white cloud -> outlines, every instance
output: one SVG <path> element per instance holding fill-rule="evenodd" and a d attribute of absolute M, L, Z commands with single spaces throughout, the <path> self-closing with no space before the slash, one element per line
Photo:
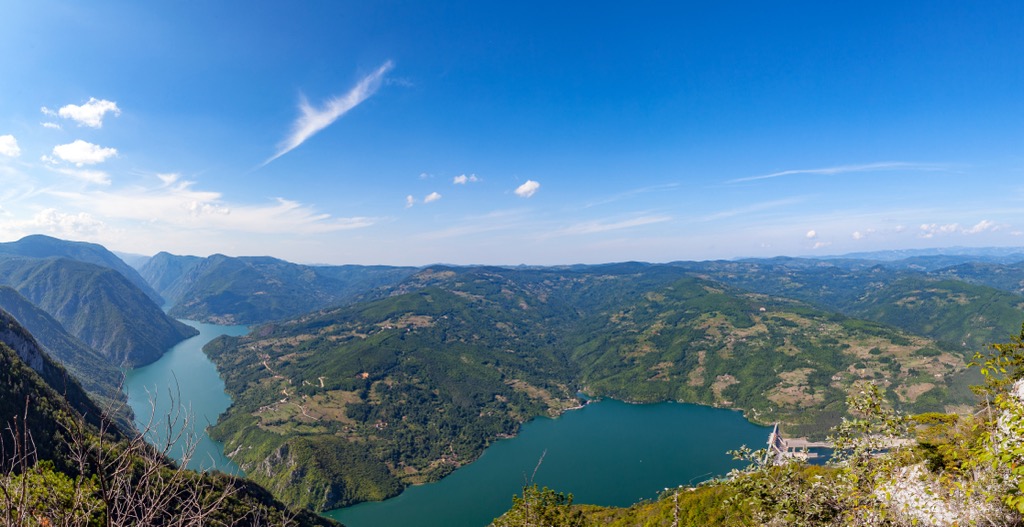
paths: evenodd
<path fill-rule="evenodd" d="M 55 234 L 65 236 L 72 235 L 77 236 L 98 234 L 103 228 L 105 224 L 88 213 L 81 212 L 77 214 L 72 214 L 61 212 L 53 208 L 47 208 L 36 214 L 30 221 L 28 226 Z"/>
<path fill-rule="evenodd" d="M 61 169 L 56 169 L 59 173 L 76 178 L 85 182 L 102 185 L 111 185 L 111 180 L 110 175 L 103 171 L 86 169 L 73 169 L 59 168 Z"/>
<path fill-rule="evenodd" d="M 523 198 L 529 198 L 533 196 L 541 186 L 538 182 L 531 180 L 527 180 L 527 181 L 514 190 L 515 194 Z"/>
<path fill-rule="evenodd" d="M 860 240 L 862 239 L 866 236 L 859 231 L 854 231 L 851 235 L 851 237 L 855 240 Z"/>
<path fill-rule="evenodd" d="M 164 186 L 168 186 L 173 184 L 179 180 L 180 175 L 175 173 L 167 173 L 165 174 L 156 174 L 157 178 L 158 178 L 163 182 Z"/>
<path fill-rule="evenodd" d="M 828 242 L 818 241 L 813 245 L 813 249 L 818 249 L 830 246 L 832 242 Z"/>
<path fill-rule="evenodd" d="M 972 235 L 1001 230 L 1006 225 L 1001 225 L 989 220 L 985 219 L 970 227 L 961 227 L 958 223 L 944 224 L 942 225 L 934 223 L 928 224 L 921 224 L 919 228 L 919 237 L 929 239 L 939 235 L 959 234 L 966 235 Z"/>
<path fill-rule="evenodd" d="M 424 180 L 429 179 L 434 177 L 430 174 L 425 172 L 421 172 L 418 176 L 420 180 Z"/>
<path fill-rule="evenodd" d="M 923 238 L 932 238 L 938 234 L 949 234 L 957 232 L 960 224 L 956 223 L 941 225 L 933 223 L 931 224 L 923 224 L 919 226 L 920 232 L 919 236 Z"/>
<path fill-rule="evenodd" d="M 115 102 L 107 100 L 99 100 L 95 98 L 90 98 L 88 102 L 80 106 L 72 104 L 61 107 L 57 113 L 61 117 L 74 120 L 81 126 L 86 126 L 94 128 L 101 128 L 105 114 L 110 113 L 116 116 L 120 115 L 121 111 Z M 47 115 L 53 115 L 53 111 L 43 106 L 42 112 Z"/>
<path fill-rule="evenodd" d="M 728 183 L 737 183 L 776 178 L 785 176 L 806 174 L 817 175 L 836 175 L 848 173 L 870 172 L 875 171 L 898 170 L 932 171 L 946 169 L 946 165 L 935 164 L 900 162 L 880 162 L 860 165 L 846 165 L 831 167 L 808 169 L 786 170 L 763 175 L 734 179 Z"/>
<path fill-rule="evenodd" d="M 104 162 L 109 158 L 117 155 L 117 150 L 113 148 L 106 148 L 81 140 L 77 140 L 68 144 L 54 146 L 53 153 L 56 157 L 79 166 L 96 164 Z M 44 155 L 44 161 L 50 161 Z"/>
<path fill-rule="evenodd" d="M 9 135 L 0 135 L 0 155 L 10 157 L 17 157 L 20 155 L 21 151 L 16 139 L 13 135 L 7 134 Z"/>
<path fill-rule="evenodd" d="M 74 192 L 50 190 L 48 194 L 99 218 L 143 222 L 150 226 L 161 225 L 174 228 L 214 230 L 263 234 L 316 234 L 363 228 L 376 224 L 379 219 L 367 217 L 334 217 L 292 200 L 277 198 L 269 205 L 228 204 L 219 192 L 195 190 L 193 181 L 182 181 L 175 178 L 173 183 L 168 184 L 172 177 L 161 177 L 161 185 L 150 188 L 139 186 L 113 190 L 96 190 L 85 192 Z"/>
<path fill-rule="evenodd" d="M 57 111 L 52 110 L 45 106 L 44 106 L 40 108 L 41 113 L 42 113 L 47 116 L 53 117 L 57 117 L 58 115 Z"/>
<path fill-rule="evenodd" d="M 405 208 L 410 208 L 414 206 L 415 202 L 415 198 L 411 195 L 407 195 L 405 199 L 406 205 L 405 203 Z"/>
<path fill-rule="evenodd" d="M 52 129 L 61 130 L 62 128 L 60 124 L 52 122 L 44 122 L 40 123 L 43 127 Z"/>
<path fill-rule="evenodd" d="M 453 184 L 460 184 L 464 185 L 468 183 L 474 182 L 478 182 L 479 178 L 474 174 L 468 175 L 463 174 L 458 176 L 454 177 Z"/>
<path fill-rule="evenodd" d="M 432 192 L 424 198 L 423 203 L 431 203 L 440 200 L 443 196 L 437 192 Z"/>
<path fill-rule="evenodd" d="M 815 230 L 810 230 L 806 233 L 805 237 L 808 239 L 813 239 L 817 238 L 817 234 Z"/>
<path fill-rule="evenodd" d="M 982 220 L 971 228 L 964 231 L 967 234 L 976 234 L 988 231 L 994 231 L 1000 228 L 997 224 L 991 221 L 986 219 L 987 220 Z"/>
<path fill-rule="evenodd" d="M 313 108 L 303 96 L 299 108 L 302 115 L 293 123 L 291 134 L 278 145 L 278 151 L 263 164 L 265 165 L 296 148 L 312 136 L 333 123 L 339 118 L 374 94 L 379 87 L 384 74 L 393 68 L 393 62 L 389 60 L 372 73 L 361 80 L 346 95 L 329 99 L 320 109 Z"/>

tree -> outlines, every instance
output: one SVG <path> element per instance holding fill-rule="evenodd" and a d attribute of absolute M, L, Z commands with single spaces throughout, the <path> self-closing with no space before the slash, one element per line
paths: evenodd
<path fill-rule="evenodd" d="M 524 487 L 522 496 L 513 496 L 513 507 L 502 516 L 494 520 L 492 527 L 582 527 L 584 519 L 581 511 L 572 509 L 573 496 L 569 494 L 559 493 L 545 487 L 540 489 L 536 483 Z"/>

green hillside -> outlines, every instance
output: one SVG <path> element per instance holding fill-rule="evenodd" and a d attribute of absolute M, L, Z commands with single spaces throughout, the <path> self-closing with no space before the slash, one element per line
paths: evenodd
<path fill-rule="evenodd" d="M 208 322 L 232 324 L 254 324 L 296 316 L 316 309 L 344 304 L 377 288 L 394 284 L 414 273 L 414 268 L 378 266 L 306 266 L 268 257 L 230 257 L 218 254 L 205 258 L 159 253 L 142 267 L 141 274 L 167 298 L 171 316 Z"/>
<path fill-rule="evenodd" d="M 137 288 L 158 305 L 162 303 L 161 297 L 140 275 L 137 271 L 104 247 L 93 243 L 69 241 L 42 235 L 31 235 L 14 242 L 0 243 L 0 255 L 29 257 L 34 258 L 66 258 L 113 269 L 123 276 Z"/>
<path fill-rule="evenodd" d="M 98 352 L 113 365 L 139 366 L 153 362 L 176 343 L 196 333 L 194 329 L 169 317 L 150 299 L 119 273 L 109 268 L 66 258 L 50 258 L 0 257 L 0 284 L 9 286 L 57 320 L 67 331 Z"/>
<path fill-rule="evenodd" d="M 120 525 L 287 525 L 299 527 L 338 526 L 336 522 L 302 511 L 290 511 L 261 487 L 248 481 L 219 474 L 200 474 L 175 467 L 161 452 L 153 449 L 138 437 L 110 425 L 78 384 L 42 350 L 33 337 L 8 314 L 0 310 L 0 422 L 4 427 L 4 441 L 0 442 L 0 490 L 0 515 L 8 525 L 63 525 L 67 526 Z"/>
<path fill-rule="evenodd" d="M 325 509 L 392 495 L 407 484 L 433 480 L 476 458 L 495 439 L 516 433 L 521 423 L 541 414 L 554 415 L 577 404 L 576 391 L 638 401 L 680 400 L 742 409 L 760 422 L 783 420 L 792 431 L 821 434 L 845 412 L 844 397 L 860 383 L 876 379 L 887 384 L 889 398 L 901 408 L 937 409 L 971 400 L 963 378 L 964 362 L 960 350 L 878 324 L 821 311 L 795 301 L 744 292 L 704 280 L 682 277 L 679 268 L 641 264 L 619 264 L 575 269 L 432 268 L 420 272 L 393 289 L 393 296 L 256 328 L 248 337 L 215 340 L 205 350 L 218 366 L 235 403 L 211 432 L 250 476 L 296 504 Z"/>
<path fill-rule="evenodd" d="M 0 307 L 15 318 L 17 322 L 34 336 L 50 356 L 62 365 L 103 408 L 123 408 L 119 420 L 130 423 L 130 412 L 127 408 L 127 400 L 120 388 L 123 377 L 122 371 L 114 366 L 78 339 L 70 334 L 54 319 L 47 313 L 32 304 L 15 290 L 5 286 L 0 286 Z"/>
<path fill-rule="evenodd" d="M 797 299 L 828 310 L 893 326 L 912 333 L 923 335 L 966 350 L 978 349 L 1010 332 L 1022 322 L 1023 296 L 983 285 L 977 279 L 970 283 L 953 279 L 941 272 L 929 273 L 880 265 L 836 265 L 831 261 L 778 258 L 735 262 L 682 262 L 673 264 L 695 275 L 722 282 L 755 292 Z M 991 265 L 1010 273 L 1014 266 Z"/>

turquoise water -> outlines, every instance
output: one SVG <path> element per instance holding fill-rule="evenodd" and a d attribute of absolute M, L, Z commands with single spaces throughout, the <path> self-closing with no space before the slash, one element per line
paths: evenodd
<path fill-rule="evenodd" d="M 759 448 L 765 443 L 769 429 L 749 423 L 738 412 L 686 404 L 669 403 L 638 405 L 603 399 L 554 419 L 540 418 L 524 425 L 517 437 L 496 442 L 477 460 L 438 482 L 409 488 L 399 496 L 383 502 L 367 503 L 324 513 L 352 527 L 402 526 L 413 527 L 483 527 L 510 507 L 512 497 L 529 481 L 561 491 L 574 494 L 576 503 L 625 506 L 640 500 L 654 498 L 663 488 L 692 484 L 724 474 L 737 465 L 725 452 L 745 444 Z M 220 335 L 244 335 L 249 328 L 182 321 L 200 330 L 200 334 L 177 345 L 155 363 L 128 372 L 124 386 L 138 426 L 145 427 L 150 415 L 170 415 L 172 395 L 178 407 L 194 415 L 193 429 L 199 442 L 189 468 L 242 474 L 241 470 L 223 454 L 222 445 L 211 440 L 204 431 L 231 403 L 213 363 L 201 352 L 203 345 Z M 153 442 L 166 437 L 165 425 L 149 437 Z M 172 458 L 181 459 L 181 448 L 171 450 Z M 149 404 L 153 395 L 157 396 L 155 413 Z"/>
<path fill-rule="evenodd" d="M 540 418 L 526 424 L 515 438 L 500 441 L 491 446 L 479 460 L 464 467 L 438 482 L 410 488 L 399 496 L 383 502 L 365 503 L 324 514 L 351 527 L 362 527 L 400 525 L 410 527 L 483 527 L 511 506 L 511 498 L 529 481 L 574 495 L 575 503 L 626 506 L 643 499 L 655 498 L 663 488 L 692 484 L 724 474 L 737 465 L 725 452 L 745 444 L 759 449 L 765 442 L 770 430 L 747 421 L 737 412 L 694 405 L 670 403 L 638 405 L 603 399 L 555 419 Z"/>
<path fill-rule="evenodd" d="M 188 467 L 197 470 L 217 469 L 223 472 L 242 475 L 242 470 L 223 454 L 223 445 L 210 439 L 205 431 L 231 403 L 231 399 L 224 391 L 224 384 L 212 362 L 202 353 L 202 346 L 220 335 L 240 336 L 248 332 L 248 326 L 225 326 L 181 320 L 185 323 L 199 330 L 199 334 L 176 345 L 156 362 L 127 372 L 124 387 L 130 405 L 136 416 L 136 425 L 140 430 L 150 429 L 147 439 L 152 443 L 158 444 L 166 440 L 168 431 L 167 416 L 192 417 L 190 431 L 198 442 Z M 169 453 L 176 460 L 181 461 L 185 441 L 183 436 Z M 180 419 L 170 427 L 172 437 L 181 432 L 183 423 Z M 151 426 L 149 419 L 153 416 L 160 418 Z"/>

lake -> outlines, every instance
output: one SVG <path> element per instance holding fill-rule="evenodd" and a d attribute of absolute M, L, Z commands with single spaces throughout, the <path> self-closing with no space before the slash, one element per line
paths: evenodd
<path fill-rule="evenodd" d="M 365 503 L 324 514 L 351 527 L 399 525 L 411 527 L 483 527 L 511 506 L 511 499 L 530 479 L 537 484 L 574 495 L 575 503 L 627 506 L 640 500 L 655 498 L 663 488 L 694 484 L 727 473 L 731 468 L 741 466 L 725 453 L 744 444 L 757 448 L 765 445 L 770 429 L 749 423 L 739 412 L 687 404 L 668 403 L 639 405 L 604 399 L 553 419 L 541 418 L 525 424 L 515 438 L 496 442 L 477 460 L 435 483 L 409 488 L 399 496 L 383 502 Z"/>
<path fill-rule="evenodd" d="M 197 335 L 179 343 L 154 363 L 127 372 L 124 385 L 129 404 L 135 414 L 136 426 L 141 430 L 147 429 L 152 415 L 162 420 L 149 435 L 150 442 L 158 442 L 167 436 L 166 416 L 174 414 L 174 406 L 181 409 L 180 417 L 192 416 L 191 428 L 198 443 L 187 468 L 198 470 L 214 469 L 233 474 L 243 475 L 241 469 L 223 454 L 223 445 L 209 438 L 204 429 L 216 421 L 219 415 L 229 407 L 231 400 L 224 390 L 224 384 L 212 362 L 201 352 L 204 345 L 220 335 L 240 336 L 248 332 L 248 326 L 225 326 L 180 320 L 201 332 Z M 169 454 L 180 462 L 185 440 L 181 440 Z M 175 434 L 181 430 L 183 423 L 179 422 L 172 428 Z"/>
<path fill-rule="evenodd" d="M 439 482 L 407 488 L 401 495 L 383 502 L 367 503 L 324 513 L 350 527 L 401 525 L 409 527 L 483 527 L 511 506 L 511 499 L 529 481 L 574 495 L 577 503 L 626 506 L 643 499 L 655 498 L 663 488 L 694 484 L 721 475 L 738 466 L 725 452 L 745 444 L 757 448 L 764 446 L 770 429 L 749 423 L 739 412 L 687 404 L 668 403 L 641 405 L 603 399 L 555 419 L 539 418 L 525 424 L 515 438 L 498 441 L 488 448 L 479 460 L 459 469 Z M 200 442 L 188 467 L 242 474 L 241 470 L 223 454 L 222 445 L 210 439 L 204 431 L 231 403 L 214 365 L 202 352 L 203 345 L 220 335 L 244 335 L 249 329 L 244 326 L 223 326 L 183 320 L 201 333 L 177 345 L 155 363 L 127 372 L 125 388 L 139 427 L 145 426 L 151 413 L 150 394 L 157 394 L 155 416 L 165 416 L 171 411 L 171 394 L 195 415 L 195 431 Z M 180 460 L 180 449 L 170 454 Z"/>

